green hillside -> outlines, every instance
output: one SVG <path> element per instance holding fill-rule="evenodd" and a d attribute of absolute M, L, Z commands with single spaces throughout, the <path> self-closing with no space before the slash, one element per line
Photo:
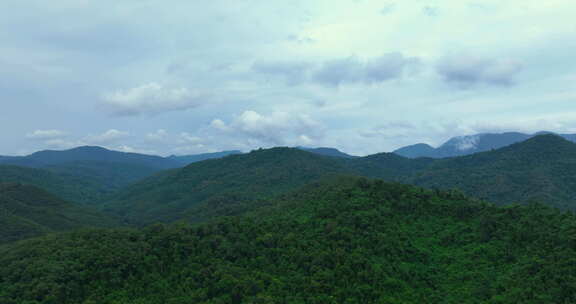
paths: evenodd
<path fill-rule="evenodd" d="M 566 209 L 576 210 L 576 148 L 576 144 L 555 135 L 540 135 L 523 142 L 500 149 L 461 157 L 450 158 L 436 161 L 427 168 L 419 172 L 409 179 L 409 182 L 425 187 L 444 188 L 457 188 L 471 195 L 499 203 L 524 203 L 532 201 L 537 201 L 561 208 Z"/>
<path fill-rule="evenodd" d="M 56 165 L 52 165 L 41 168 L 34 168 L 6 165 L 0 165 L 0 182 L 15 182 L 24 183 L 37 186 L 54 193 L 56 193 L 63 198 L 75 202 L 87 204 L 97 204 L 107 199 L 111 194 L 128 185 L 143 178 L 150 176 L 159 171 L 157 168 L 153 168 L 136 164 L 93 161 L 75 161 Z"/>
<path fill-rule="evenodd" d="M 110 227 L 118 224 L 116 221 L 94 210 L 64 201 L 53 195 L 37 187 L 33 186 L 14 183 L 0 183 L 0 243 L 3 243 L 35 236 L 50 232 L 70 230 L 76 228 L 89 226 L 100 227 Z"/>
<path fill-rule="evenodd" d="M 347 171 L 340 159 L 318 155 L 292 148 L 275 148 L 264 150 L 259 150 L 246 154 L 228 156 L 221 159 L 207 160 L 191 164 L 184 168 L 165 171 L 128 187 L 116 195 L 113 200 L 105 204 L 104 210 L 124 217 L 128 222 L 139 225 L 157 222 L 169 222 L 185 218 L 199 220 L 210 217 L 214 214 L 237 214 L 253 207 L 243 205 L 246 201 L 250 205 L 297 188 L 328 175 Z"/>
<path fill-rule="evenodd" d="M 270 198 L 297 188 L 326 176 L 337 174 L 355 175 L 414 184 L 430 188 L 459 189 L 469 195 L 498 203 L 526 203 L 537 201 L 565 209 L 576 209 L 576 148 L 575 144 L 553 135 L 542 135 L 502 149 L 465 156 L 445 159 L 418 158 L 410 159 L 391 153 L 382 153 L 354 159 L 328 157 L 290 148 L 278 148 L 254 151 L 248 154 L 229 156 L 221 159 L 198 162 L 181 169 L 166 171 L 134 184 L 122 190 L 103 206 L 105 211 L 125 217 L 130 223 L 141 225 L 156 222 L 168 222 L 184 219 L 195 222 L 205 220 L 215 216 L 240 214 L 260 205 L 265 205 Z"/>
<path fill-rule="evenodd" d="M 102 193 L 109 194 L 118 190 L 132 183 L 152 175 L 160 171 L 159 169 L 143 165 L 118 162 L 90 161 L 74 161 L 56 165 L 48 166 L 45 168 L 61 176 L 75 178 L 79 180 L 91 181 L 92 184 L 97 186 L 96 189 Z M 97 200 L 97 202 L 101 201 L 104 197 Z"/>
<path fill-rule="evenodd" d="M 467 198 L 456 192 L 431 191 L 410 186 L 363 179 L 346 179 L 335 182 L 313 184 L 246 216 L 226 218 L 197 226 L 179 225 L 156 225 L 140 230 L 87 230 L 23 241 L 0 249 L 0 302 L 8 304 L 25 303 L 61 304 L 116 303 L 128 304 L 247 303 L 308 303 L 315 304 L 338 303 L 458 303 L 576 303 L 576 216 L 539 205 L 500 207 Z"/>
<path fill-rule="evenodd" d="M 163 170 L 184 166 L 181 162 L 172 159 L 143 154 L 114 151 L 99 147 L 85 146 L 62 151 L 44 150 L 26 156 L 10 157 L 0 157 L 0 181 L 13 182 L 21 182 L 36 185 L 59 195 L 64 198 L 75 202 L 91 204 L 99 203 L 108 198 L 110 194 L 129 184 Z M 19 170 L 13 166 L 27 167 Z"/>
<path fill-rule="evenodd" d="M 109 188 L 102 184 L 104 180 L 97 178 L 91 176 L 67 173 L 65 169 L 54 169 L 56 170 L 23 167 L 7 165 L 0 165 L 0 182 L 16 183 L 20 183 L 32 185 L 39 187 L 70 201 L 82 203 L 94 203 L 101 200 L 112 192 Z"/>

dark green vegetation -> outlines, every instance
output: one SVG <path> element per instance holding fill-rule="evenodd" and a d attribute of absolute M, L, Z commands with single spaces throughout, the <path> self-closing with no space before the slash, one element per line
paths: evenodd
<path fill-rule="evenodd" d="M 570 210 L 576 210 L 576 145 L 555 135 L 542 135 L 502 149 L 460 157 L 435 160 L 430 158 L 408 159 L 392 153 L 382 153 L 359 158 L 326 157 L 291 148 L 275 148 L 191 164 L 185 168 L 166 171 L 125 188 L 104 205 L 106 211 L 126 218 L 130 223 L 142 225 L 158 222 L 169 222 L 182 219 L 194 222 L 201 221 L 217 215 L 233 215 L 242 213 L 256 205 L 265 204 L 270 198 L 295 189 L 323 177 L 336 174 L 356 175 L 414 184 L 430 188 L 459 189 L 468 195 L 500 203 L 526 203 L 537 201 Z"/>
<path fill-rule="evenodd" d="M 110 227 L 118 224 L 117 222 L 95 210 L 64 201 L 45 191 L 34 186 L 25 185 L 13 183 L 0 183 L 0 244 L 12 241 L 36 236 L 50 232 L 70 230 L 77 228 L 89 226 L 98 227 Z"/>
<path fill-rule="evenodd" d="M 46 190 L 52 193 L 56 193 L 61 197 L 67 200 L 83 203 L 94 203 L 100 201 L 112 192 L 107 188 L 103 181 L 107 179 L 99 179 L 94 176 L 83 176 L 75 173 L 69 174 L 64 171 L 56 172 L 52 170 L 35 168 L 31 168 L 7 165 L 0 165 L 0 182 L 9 183 L 20 183 L 37 186 Z"/>
<path fill-rule="evenodd" d="M 239 151 L 227 151 L 223 152 L 197 155 L 163 157 L 132 153 L 128 153 L 108 150 L 100 147 L 85 146 L 63 151 L 53 151 L 49 150 L 37 152 L 27 156 L 19 157 L 10 157 L 0 156 L 0 182 L 19 182 L 39 186 L 68 200 L 88 204 L 95 204 L 103 202 L 113 193 L 126 186 L 162 170 L 184 166 L 190 163 L 206 159 L 217 158 L 232 154 L 239 153 Z"/>
<path fill-rule="evenodd" d="M 541 135 L 519 143 L 497 150 L 460 157 L 444 159 L 436 161 L 423 171 L 412 177 L 409 182 L 426 187 L 443 188 L 457 188 L 468 194 L 498 203 L 524 203 L 532 201 L 536 201 L 564 209 L 576 210 L 576 144 L 554 135 Z"/>
<path fill-rule="evenodd" d="M 403 147 L 393 152 L 404 157 L 413 158 L 421 157 L 440 158 L 460 156 L 502 148 L 512 144 L 524 141 L 532 137 L 545 134 L 553 134 L 555 133 L 542 131 L 534 134 L 526 134 L 515 132 L 510 132 L 495 134 L 487 133 L 465 136 L 461 136 L 452 138 L 437 148 L 434 148 L 426 144 L 417 144 Z M 576 143 L 576 134 L 559 134 L 557 135 Z"/>
<path fill-rule="evenodd" d="M 121 303 L 125 304 L 250 303 L 509 303 L 576 303 L 576 217 L 542 205 L 500 207 L 463 197 L 462 193 L 426 190 L 410 186 L 356 178 L 324 183 L 315 183 L 244 216 L 231 217 L 196 226 L 180 225 L 155 225 L 139 230 L 87 230 L 22 241 L 0 249 L 0 303 L 13 304 Z"/>
<path fill-rule="evenodd" d="M 129 223 L 140 225 L 153 223 L 158 221 L 167 222 L 183 219 L 201 220 L 216 215 L 231 215 L 241 213 L 247 208 L 245 204 L 251 205 L 298 188 L 328 175 L 349 172 L 340 159 L 322 156 L 291 148 L 275 148 L 255 151 L 248 154 L 232 155 L 221 159 L 198 162 L 181 169 L 166 171 L 125 188 L 104 206 L 104 210 L 125 217 Z"/>
<path fill-rule="evenodd" d="M 196 162 L 185 167 L 166 170 L 125 187 L 129 182 L 161 170 L 139 162 L 126 162 L 107 159 L 76 159 L 65 161 L 58 156 L 36 168 L 0 166 L 0 181 L 17 181 L 42 187 L 63 197 L 97 203 L 112 194 L 112 198 L 97 206 L 131 224 L 147 228 L 76 228 L 113 226 L 118 223 L 91 209 L 62 200 L 34 186 L 10 183 L 0 185 L 0 304 L 102 303 L 143 304 L 167 303 L 576 303 L 576 215 L 543 204 L 576 210 L 576 144 L 554 135 L 542 135 L 498 150 L 445 159 L 420 158 L 412 160 L 389 152 L 354 158 L 289 148 L 276 148 Z M 437 188 L 463 190 L 428 190 L 418 187 L 345 175 L 364 176 Z M 485 198 L 508 206 L 497 206 L 477 198 Z M 11 242 L 35 236 L 41 237 Z"/>
<path fill-rule="evenodd" d="M 39 186 L 68 200 L 81 203 L 92 204 L 103 202 L 110 194 L 127 185 L 164 169 L 177 167 L 181 164 L 161 157 L 132 153 L 117 152 L 98 147 L 79 147 L 63 151 L 40 151 L 27 156 L 19 157 L 6 157 L 0 158 L 0 172 L 0 182 L 19 182 Z"/>

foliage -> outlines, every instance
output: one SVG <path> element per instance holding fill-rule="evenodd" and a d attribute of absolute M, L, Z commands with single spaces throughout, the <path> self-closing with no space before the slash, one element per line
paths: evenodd
<path fill-rule="evenodd" d="M 86 230 L 22 241 L 0 249 L 0 303 L 12 304 L 19 303 L 124 303 L 128 304 L 181 303 L 574 303 L 576 299 L 576 217 L 541 205 L 499 207 L 466 197 L 457 191 L 432 191 L 405 185 L 355 178 L 344 178 L 340 180 L 309 185 L 244 216 L 228 217 L 200 225 L 153 225 L 142 229 Z"/>
<path fill-rule="evenodd" d="M 247 154 L 227 156 L 221 159 L 198 162 L 181 169 L 165 171 L 132 185 L 121 191 L 102 207 L 104 211 L 123 216 L 132 224 L 143 225 L 158 222 L 169 222 L 184 219 L 189 215 L 197 219 L 211 217 L 211 215 L 197 213 L 202 212 L 214 213 L 211 205 L 205 208 L 201 206 L 217 204 L 226 205 L 221 207 L 234 209 L 225 212 L 229 214 L 237 214 L 250 209 L 250 205 L 296 189 L 306 184 L 330 175 L 345 172 L 349 170 L 342 164 L 343 159 L 322 156 L 291 148 L 274 148 L 265 150 L 258 150 Z"/>
<path fill-rule="evenodd" d="M 88 226 L 110 227 L 118 224 L 115 220 L 95 210 L 64 201 L 41 189 L 33 186 L 11 183 L 0 183 L 0 244 L 56 231 L 63 231 Z"/>
<path fill-rule="evenodd" d="M 414 175 L 408 180 L 412 183 L 429 188 L 440 188 L 444 189 L 457 188 L 471 195 L 499 203 L 528 203 L 532 201 L 537 201 L 564 209 L 576 210 L 576 178 L 576 144 L 555 135 L 541 135 L 519 143 L 497 150 L 459 157 L 435 161 L 432 165 Z"/>

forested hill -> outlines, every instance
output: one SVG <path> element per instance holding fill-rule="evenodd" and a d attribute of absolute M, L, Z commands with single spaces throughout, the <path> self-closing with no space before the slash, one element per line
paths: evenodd
<path fill-rule="evenodd" d="M 394 151 L 396 154 L 411 158 L 423 157 L 442 158 L 460 156 L 498 149 L 508 146 L 515 143 L 521 142 L 536 136 L 548 134 L 555 134 L 551 132 L 542 131 L 532 134 L 527 134 L 515 132 L 495 133 L 486 133 L 471 135 L 453 137 L 438 147 L 434 148 L 426 144 L 421 143 L 400 148 Z M 569 141 L 576 142 L 576 134 L 556 134 Z"/>
<path fill-rule="evenodd" d="M 250 153 L 195 163 L 183 168 L 163 172 L 125 188 L 104 205 L 104 211 L 127 218 L 129 222 L 140 225 L 156 222 L 169 222 L 181 219 L 200 221 L 216 216 L 240 214 L 265 203 L 271 198 L 329 175 L 338 174 L 365 176 L 443 189 L 460 189 L 469 195 L 490 200 L 499 203 L 527 203 L 537 201 L 567 209 L 576 210 L 576 193 L 573 176 L 576 176 L 576 145 L 554 135 L 542 135 L 502 149 L 468 156 L 437 160 L 429 158 L 408 159 L 392 153 L 381 153 L 365 157 L 349 159 L 323 156 L 291 148 L 277 148 L 254 151 Z"/>
<path fill-rule="evenodd" d="M 21 183 L 36 186 L 55 194 L 67 200 L 80 203 L 93 203 L 101 200 L 108 195 L 111 194 L 111 190 L 107 189 L 105 181 L 110 179 L 101 179 L 96 176 L 88 176 L 85 171 L 82 176 L 74 173 L 69 174 L 65 172 L 63 166 L 62 171 L 56 172 L 52 170 L 5 165 L 0 165 L 0 183 Z M 100 171 L 104 167 L 100 167 Z"/>
<path fill-rule="evenodd" d="M 336 157 L 349 158 L 356 158 L 357 156 L 350 155 L 340 151 L 338 149 L 326 147 L 311 148 L 303 147 L 296 147 L 299 149 L 313 153 L 321 155 Z"/>
<path fill-rule="evenodd" d="M 67 202 L 35 186 L 25 185 L 14 183 L 0 183 L 0 244 L 3 243 L 35 236 L 50 232 L 70 230 L 77 228 L 89 226 L 98 227 L 109 227 L 118 225 L 117 221 L 95 210 L 72 203 Z"/>
<path fill-rule="evenodd" d="M 499 203 L 525 203 L 531 201 L 537 201 L 565 209 L 576 210 L 576 144 L 555 135 L 540 135 L 519 143 L 497 150 L 460 157 L 437 160 L 428 167 L 411 178 L 409 182 L 426 187 L 449 188 L 457 188 L 471 195 Z"/>
<path fill-rule="evenodd" d="M 75 148 L 61 151 L 47 150 L 36 152 L 27 156 L 6 158 L 0 160 L 9 163 L 16 163 L 18 165 L 25 165 L 33 167 L 41 167 L 79 161 L 88 161 L 107 162 L 131 164 L 135 164 L 160 169 L 165 169 L 179 167 L 181 163 L 162 157 L 136 153 L 132 153 L 109 150 L 98 146 L 82 146 Z"/>
<path fill-rule="evenodd" d="M 247 154 L 231 155 L 220 159 L 208 160 L 188 165 L 187 167 L 163 172 L 128 187 L 119 193 L 105 205 L 104 210 L 124 217 L 130 222 L 136 224 L 146 224 L 158 221 L 168 222 L 189 217 L 198 218 L 202 216 L 193 211 L 213 213 L 213 208 L 232 208 L 233 210 L 220 210 L 227 214 L 234 214 L 244 208 L 243 203 L 254 203 L 297 188 L 331 174 L 348 173 L 349 169 L 344 165 L 343 159 L 323 156 L 293 148 L 274 148 L 253 151 Z M 201 210 L 191 208 L 201 208 Z"/>
<path fill-rule="evenodd" d="M 0 248 L 0 303 L 70 304 L 75 303 L 125 304 L 188 303 L 306 303 L 314 304 L 337 303 L 365 304 L 376 303 L 434 303 L 451 304 L 474 303 L 576 303 L 576 220 L 574 215 L 539 205 L 500 207 L 467 198 L 456 192 L 431 191 L 410 186 L 363 179 L 346 179 L 334 182 L 312 184 L 249 215 L 226 218 L 202 225 L 156 225 L 140 230 L 88 230 L 28 240 Z"/>
<path fill-rule="evenodd" d="M 181 166 L 185 166 L 192 163 L 201 161 L 209 159 L 215 159 L 224 157 L 230 155 L 239 154 L 243 153 L 238 150 L 229 150 L 231 151 L 226 151 L 210 153 L 206 153 L 191 155 L 183 155 L 179 156 L 173 155 L 166 158 L 170 160 L 177 162 L 181 164 Z"/>
<path fill-rule="evenodd" d="M 113 192 L 131 183 L 151 175 L 164 169 L 182 166 L 179 162 L 160 157 L 134 153 L 128 153 L 108 150 L 100 147 L 85 146 L 62 151 L 44 150 L 26 156 L 14 157 L 0 157 L 0 182 L 20 182 L 35 185 L 57 194 L 65 199 L 80 203 L 93 204 L 101 202 Z"/>

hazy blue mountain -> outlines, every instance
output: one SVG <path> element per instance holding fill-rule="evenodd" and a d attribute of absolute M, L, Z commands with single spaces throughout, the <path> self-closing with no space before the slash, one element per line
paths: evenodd
<path fill-rule="evenodd" d="M 455 137 L 449 140 L 435 150 L 437 157 L 449 157 L 465 155 L 501 148 L 515 143 L 520 142 L 532 137 L 534 135 L 530 135 L 514 132 L 506 132 L 508 133 L 494 134 L 490 133 Z"/>
<path fill-rule="evenodd" d="M 221 158 L 230 155 L 238 154 L 242 154 L 242 152 L 238 150 L 229 150 L 231 151 L 226 151 L 210 153 L 206 153 L 193 155 L 185 155 L 179 156 L 173 155 L 166 158 L 168 159 L 177 162 L 184 166 L 192 163 L 209 159 Z"/>
<path fill-rule="evenodd" d="M 485 133 L 472 135 L 453 137 L 439 147 L 434 148 L 426 144 L 417 144 L 404 147 L 398 149 L 392 152 L 399 155 L 410 158 L 425 157 L 440 158 L 460 156 L 497 149 L 519 142 L 524 141 L 535 136 L 545 134 L 556 134 L 552 132 L 543 131 L 532 134 L 527 134 L 515 132 L 497 133 Z M 572 142 L 576 142 L 576 134 L 557 134 L 560 136 Z"/>
<path fill-rule="evenodd" d="M 313 153 L 326 156 L 338 157 L 347 158 L 356 158 L 357 156 L 350 155 L 340 151 L 338 149 L 327 147 L 310 148 L 306 147 L 296 147 L 299 149 Z"/>
<path fill-rule="evenodd" d="M 78 161 L 100 161 L 143 165 L 156 168 L 163 169 L 173 168 L 181 166 L 178 162 L 158 156 L 135 153 L 114 151 L 96 146 L 84 146 L 62 151 L 46 150 L 37 152 L 27 156 L 24 158 L 46 165 L 54 165 Z"/>
<path fill-rule="evenodd" d="M 436 149 L 427 144 L 421 143 L 420 144 L 416 144 L 408 146 L 403 147 L 393 151 L 393 153 L 406 157 L 410 158 L 427 157 L 434 157 Z"/>

